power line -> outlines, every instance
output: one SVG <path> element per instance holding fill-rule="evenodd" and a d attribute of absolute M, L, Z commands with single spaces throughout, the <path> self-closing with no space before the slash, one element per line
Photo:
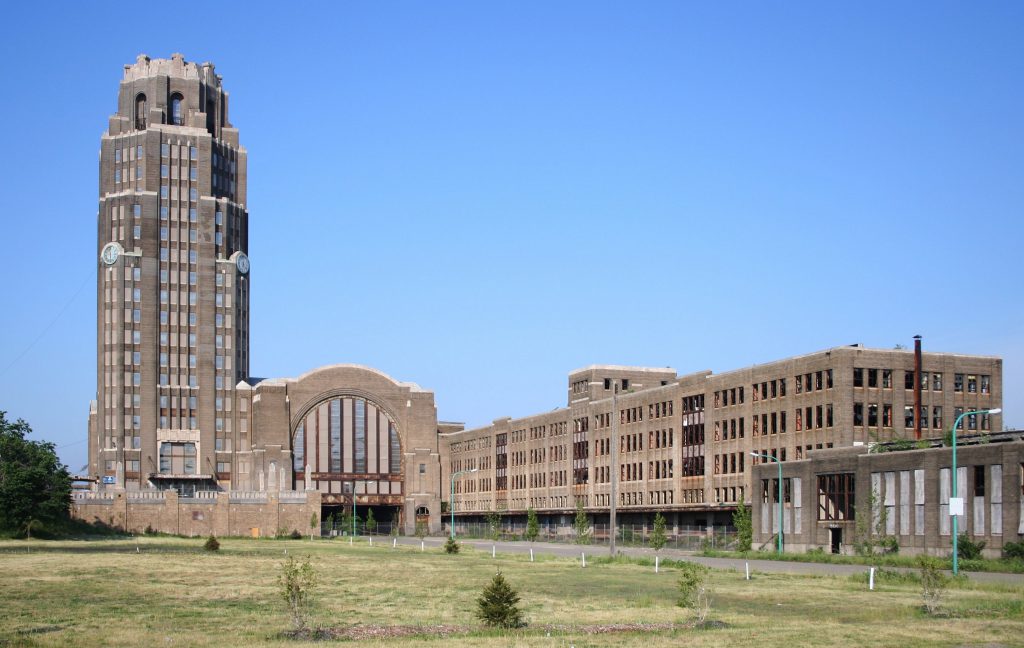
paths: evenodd
<path fill-rule="evenodd" d="M 0 372 L 0 376 L 2 376 L 22 359 L 50 330 L 64 314 L 80 293 L 88 281 L 92 277 L 88 274 L 86 274 L 74 294 L 70 297 L 57 314 L 41 331 L 33 341 L 29 344 L 9 363 Z"/>

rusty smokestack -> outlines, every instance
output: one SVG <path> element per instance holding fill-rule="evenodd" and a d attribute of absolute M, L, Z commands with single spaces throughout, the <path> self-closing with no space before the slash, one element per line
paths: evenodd
<path fill-rule="evenodd" d="M 922 398 L 921 390 L 922 384 L 922 354 L 921 335 L 914 335 L 914 387 L 913 391 L 914 401 L 914 431 L 916 440 L 921 440 L 922 416 L 921 410 Z"/>

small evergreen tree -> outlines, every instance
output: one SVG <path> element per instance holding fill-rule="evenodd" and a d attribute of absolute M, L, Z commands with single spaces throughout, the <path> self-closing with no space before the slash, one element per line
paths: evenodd
<path fill-rule="evenodd" d="M 211 534 L 206 541 L 204 545 L 204 549 L 208 551 L 215 552 L 219 550 L 220 546 L 219 542 L 214 535 Z"/>
<path fill-rule="evenodd" d="M 377 527 L 377 523 L 374 517 L 373 510 L 368 508 L 367 516 L 365 522 L 365 528 L 367 532 L 371 534 L 375 531 Z"/>
<path fill-rule="evenodd" d="M 444 549 L 447 554 L 458 554 L 460 549 L 459 543 L 453 538 L 449 536 L 444 545 Z"/>
<path fill-rule="evenodd" d="M 507 629 L 518 628 L 526 625 L 518 605 L 520 598 L 518 594 L 504 578 L 499 570 L 488 586 L 483 591 L 477 602 L 478 609 L 476 615 L 485 625 Z"/>
<path fill-rule="evenodd" d="M 525 535 L 526 541 L 535 542 L 539 534 L 539 524 L 536 512 L 532 507 L 529 507 L 527 511 L 528 520 L 527 521 L 527 526 Z"/>
<path fill-rule="evenodd" d="M 751 509 L 741 501 L 733 515 L 733 524 L 737 532 L 737 550 L 741 552 L 749 552 L 752 547 L 752 538 L 753 530 Z"/>
<path fill-rule="evenodd" d="M 667 543 L 666 526 L 666 518 L 659 512 L 655 515 L 653 531 L 650 538 L 650 545 L 656 552 L 660 551 Z"/>
<path fill-rule="evenodd" d="M 591 536 L 591 530 L 590 523 L 581 501 L 578 500 L 576 516 L 573 524 L 573 528 L 576 536 L 576 543 L 585 545 L 590 544 Z"/>

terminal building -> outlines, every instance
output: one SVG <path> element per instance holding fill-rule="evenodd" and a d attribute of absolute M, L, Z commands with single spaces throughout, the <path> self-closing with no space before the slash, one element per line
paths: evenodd
<path fill-rule="evenodd" d="M 420 523 L 434 533 L 442 532 L 442 507 L 453 506 L 457 523 L 478 520 L 492 510 L 523 519 L 532 507 L 548 525 L 568 526 L 579 505 L 597 524 L 608 518 L 614 478 L 621 522 L 647 523 L 660 511 L 675 525 L 728 525 L 738 502 L 754 503 L 757 516 L 771 467 L 759 466 L 764 456 L 779 460 L 803 487 L 794 501 L 811 501 L 819 457 L 844 456 L 836 470 L 880 483 L 883 499 L 918 482 L 904 482 L 905 462 L 876 469 L 858 453 L 879 443 L 940 438 L 960 413 L 1002 407 L 1002 362 L 999 358 L 848 345 L 724 373 L 705 371 L 680 375 L 673 369 L 594 365 L 569 373 L 565 408 L 472 429 L 438 420 L 433 393 L 370 368 L 344 364 L 321 367 L 296 378 L 254 378 L 249 370 L 250 303 L 255 266 L 248 257 L 247 153 L 229 117 L 229 96 L 211 63 L 195 64 L 176 54 L 167 60 L 142 56 L 124 69 L 115 112 L 101 140 L 97 226 L 97 392 L 89 413 L 89 491 L 76 493 L 72 511 L 81 518 L 129 528 L 190 534 L 263 535 L 288 530 L 309 531 L 309 520 L 356 507 L 411 534 Z M 1007 459 L 984 479 L 1001 479 L 1000 502 L 1019 502 L 1021 472 Z M 1000 414 L 966 416 L 964 434 L 986 434 L 1003 429 Z M 830 544 L 832 532 L 806 527 L 806 516 L 789 522 L 805 544 Z M 1018 522 L 1018 512 L 1000 515 L 1002 530 Z M 943 483 L 941 473 L 923 473 L 927 483 Z M 998 488 L 985 481 L 990 500 Z M 939 529 L 937 516 L 924 520 Z"/>

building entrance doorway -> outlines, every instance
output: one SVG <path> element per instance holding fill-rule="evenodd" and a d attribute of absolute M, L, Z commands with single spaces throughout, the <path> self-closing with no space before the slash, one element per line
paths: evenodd
<path fill-rule="evenodd" d="M 842 533 L 842 528 L 830 528 L 830 547 L 831 553 L 836 554 L 841 553 Z"/>

